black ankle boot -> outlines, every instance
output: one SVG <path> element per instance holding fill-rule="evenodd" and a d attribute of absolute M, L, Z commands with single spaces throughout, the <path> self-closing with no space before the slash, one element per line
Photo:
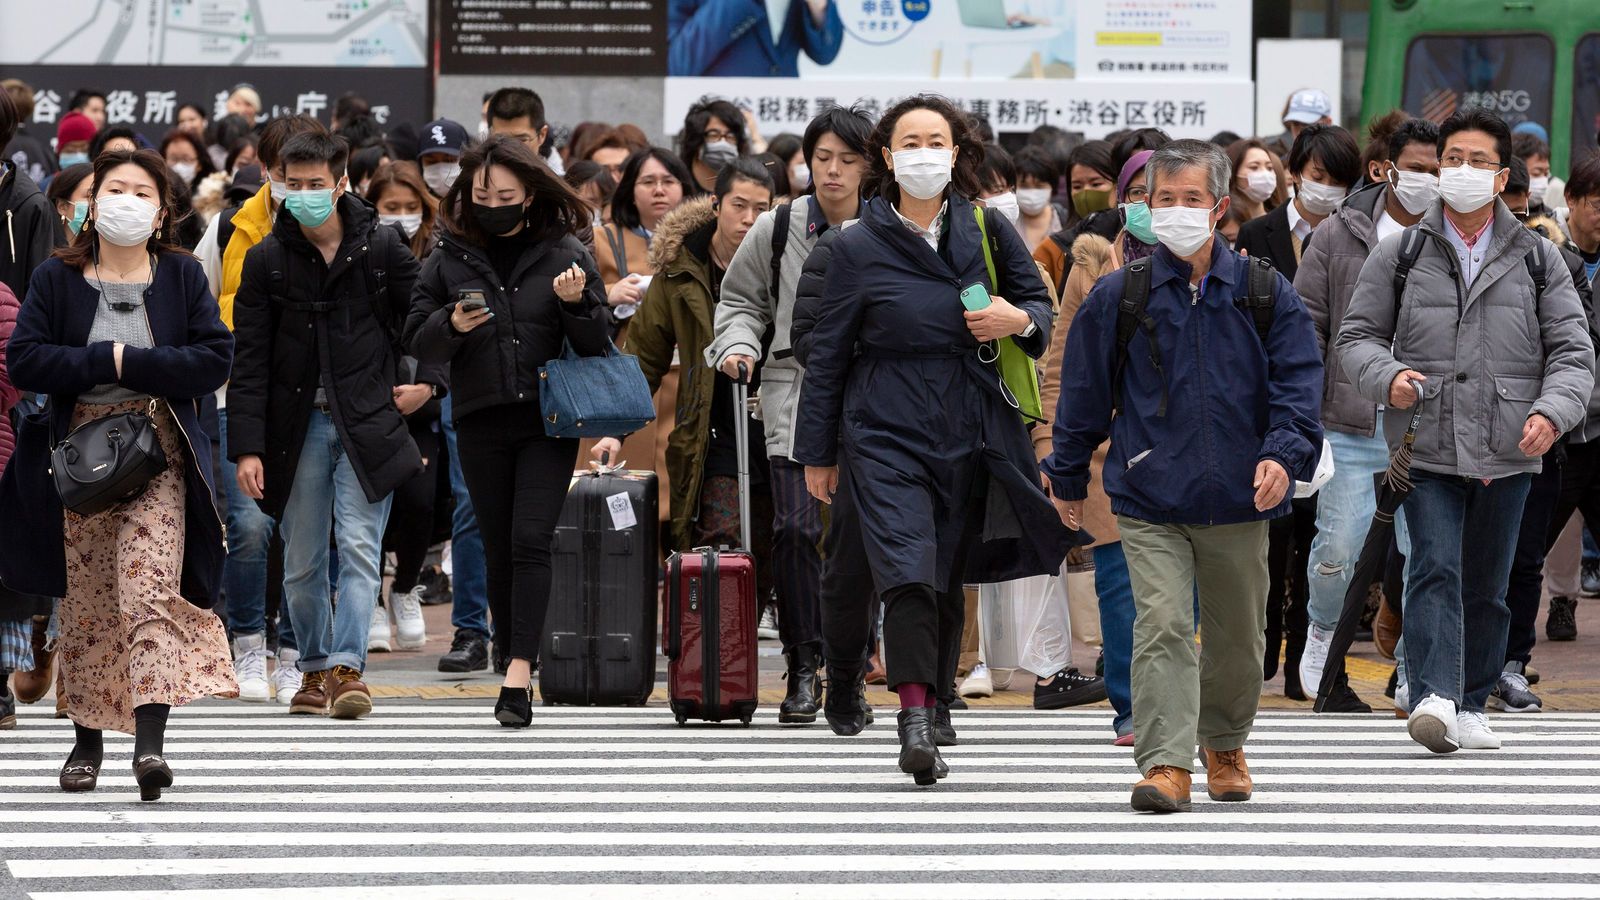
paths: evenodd
<path fill-rule="evenodd" d="M 531 685 L 521 688 L 501 687 L 499 698 L 494 711 L 495 718 L 503 727 L 528 727 L 531 723 L 532 690 Z"/>
<path fill-rule="evenodd" d="M 810 724 L 815 722 L 821 693 L 821 680 L 817 668 L 817 652 L 812 646 L 800 645 L 785 654 L 787 665 L 787 694 L 780 707 L 778 720 L 780 724 Z"/>
<path fill-rule="evenodd" d="M 901 709 L 898 718 L 898 732 L 900 744 L 899 767 L 902 772 L 912 775 L 918 785 L 931 785 L 938 779 L 935 770 L 939 755 L 933 734 L 934 709 L 925 707 Z"/>
<path fill-rule="evenodd" d="M 864 730 L 869 721 L 864 696 L 864 671 L 859 664 L 853 667 L 841 666 L 830 663 L 827 667 L 829 686 L 824 696 L 823 711 L 828 724 L 835 734 L 841 736 L 854 736 Z"/>
<path fill-rule="evenodd" d="M 948 704 L 941 700 L 937 702 L 933 726 L 934 739 L 937 746 L 954 746 L 958 744 L 958 738 L 952 722 L 950 708 Z"/>

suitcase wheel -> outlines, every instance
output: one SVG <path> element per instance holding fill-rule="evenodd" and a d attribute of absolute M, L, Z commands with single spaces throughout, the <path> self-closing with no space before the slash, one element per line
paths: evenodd
<path fill-rule="evenodd" d="M 687 724 L 687 716 L 682 714 L 675 713 L 676 724 L 681 727 Z"/>
<path fill-rule="evenodd" d="M 747 714 L 740 717 L 741 724 L 745 727 L 748 727 L 752 724 L 753 714 Z"/>

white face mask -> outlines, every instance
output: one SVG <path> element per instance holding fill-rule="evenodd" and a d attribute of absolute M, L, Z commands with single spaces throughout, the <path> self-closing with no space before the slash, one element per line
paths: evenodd
<path fill-rule="evenodd" d="M 1020 216 L 1019 199 L 1016 193 L 1007 192 L 1002 194 L 984 198 L 984 205 L 988 208 L 997 211 L 1011 222 L 1013 226 L 1017 226 Z"/>
<path fill-rule="evenodd" d="M 421 212 L 411 214 L 379 214 L 379 223 L 386 225 L 397 225 L 401 227 L 408 239 L 414 237 L 420 228 L 422 217 Z"/>
<path fill-rule="evenodd" d="M 808 166 L 804 164 L 800 164 L 793 167 L 790 174 L 791 189 L 797 193 L 806 189 L 811 185 L 811 174 Z"/>
<path fill-rule="evenodd" d="M 892 154 L 894 178 L 899 187 L 912 197 L 923 200 L 930 200 L 940 196 L 949 184 L 951 179 L 954 153 L 951 149 L 919 148 L 897 151 Z"/>
<path fill-rule="evenodd" d="M 1021 212 L 1029 216 L 1039 215 L 1048 207 L 1052 194 L 1051 188 L 1023 188 L 1016 191 L 1017 203 Z"/>
<path fill-rule="evenodd" d="M 1277 190 L 1277 176 L 1275 172 L 1269 169 L 1261 169 L 1248 173 L 1242 192 L 1253 201 L 1258 203 L 1266 201 Z"/>
<path fill-rule="evenodd" d="M 1314 215 L 1325 216 L 1334 211 L 1347 194 L 1347 188 L 1327 185 L 1307 179 L 1300 182 L 1297 197 L 1305 211 Z"/>
<path fill-rule="evenodd" d="M 198 165 L 195 163 L 185 162 L 171 163 L 170 168 L 175 175 L 181 180 L 186 183 L 192 182 L 198 171 Z"/>
<path fill-rule="evenodd" d="M 269 175 L 270 193 L 271 199 L 278 204 L 282 204 L 287 197 L 288 191 L 286 182 L 273 179 Z"/>
<path fill-rule="evenodd" d="M 155 204 L 130 194 L 108 196 L 96 201 L 94 221 L 96 230 L 100 236 L 112 244 L 125 247 L 139 246 L 147 242 L 155 230 L 155 219 L 160 210 Z"/>
<path fill-rule="evenodd" d="M 1493 201 L 1496 194 L 1495 181 L 1499 170 L 1487 171 L 1464 164 L 1454 168 L 1445 168 L 1441 170 L 1439 187 L 1441 196 L 1450 208 L 1460 214 L 1473 213 Z"/>
<path fill-rule="evenodd" d="M 1425 173 L 1396 170 L 1392 170 L 1390 182 L 1391 188 L 1400 205 L 1411 215 L 1420 215 L 1426 211 L 1439 196 L 1440 191 L 1439 180 L 1437 176 Z"/>
<path fill-rule="evenodd" d="M 1545 196 L 1548 190 L 1550 181 L 1549 176 L 1536 176 L 1530 178 L 1530 187 L 1529 194 L 1532 201 L 1533 205 L 1543 205 L 1545 201 Z"/>
<path fill-rule="evenodd" d="M 1213 227 L 1210 217 L 1215 208 L 1193 208 L 1176 206 L 1151 209 L 1152 230 L 1159 241 L 1175 255 L 1181 258 L 1192 255 L 1205 245 L 1212 235 Z"/>
<path fill-rule="evenodd" d="M 423 168 L 423 177 L 426 184 L 435 195 L 442 197 L 449 191 L 460 174 L 461 167 L 458 161 L 432 163 Z"/>

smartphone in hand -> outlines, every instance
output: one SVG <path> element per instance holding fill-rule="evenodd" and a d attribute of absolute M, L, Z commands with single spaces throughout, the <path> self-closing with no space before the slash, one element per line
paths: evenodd
<path fill-rule="evenodd" d="M 979 284 L 973 284 L 963 289 L 960 294 L 960 300 L 966 310 L 974 312 L 980 311 L 992 304 L 991 296 L 986 286 Z"/>
<path fill-rule="evenodd" d="M 479 289 L 463 289 L 457 292 L 457 303 L 464 312 L 473 312 L 486 307 L 487 303 L 485 292 Z"/>

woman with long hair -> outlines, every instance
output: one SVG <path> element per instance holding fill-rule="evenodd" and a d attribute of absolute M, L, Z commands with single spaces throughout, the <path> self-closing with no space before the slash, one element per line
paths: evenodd
<path fill-rule="evenodd" d="M 869 156 L 876 195 L 864 205 L 860 222 L 835 239 L 806 369 L 793 458 L 805 466 L 808 490 L 823 503 L 848 490 L 858 513 L 874 585 L 885 601 L 884 640 L 890 687 L 899 693 L 900 769 L 927 785 L 946 770 L 936 745 L 956 742 L 948 715 L 963 621 L 963 584 L 999 582 L 1059 571 L 1071 540 L 1044 493 L 1019 402 L 995 363 L 1004 340 L 1034 359 L 1045 353 L 1053 316 L 1047 290 L 1020 236 L 1003 216 L 975 210 L 983 148 L 964 114 L 941 96 L 922 95 L 900 101 L 883 116 L 873 133 Z M 995 277 L 990 276 L 985 257 L 992 255 Z"/>
<path fill-rule="evenodd" d="M 424 260 L 435 246 L 434 231 L 438 213 L 438 205 L 423 181 L 419 170 L 414 163 L 402 161 L 385 164 L 373 173 L 364 196 L 377 210 L 380 223 L 400 228 L 413 255 L 420 261 Z"/>
<path fill-rule="evenodd" d="M 198 261 L 173 245 L 170 171 L 159 153 L 108 151 L 96 159 L 89 222 L 72 243 L 36 269 L 9 348 L 9 371 L 17 388 L 49 395 L 48 419 L 27 430 L 0 484 L 0 518 L 8 539 L 0 544 L 0 576 L 12 589 L 61 598 L 58 681 L 76 728 L 76 742 L 59 777 L 63 791 L 93 790 L 101 767 L 104 729 L 135 734 L 133 769 L 143 800 L 156 800 L 173 779 L 162 750 L 168 711 L 203 697 L 238 693 L 222 621 L 209 610 L 219 591 L 224 554 L 222 527 L 212 500 L 210 441 L 197 418 L 198 400 L 215 392 L 228 378 L 233 346 Z M 138 495 L 87 516 L 66 509 L 48 470 L 49 445 L 85 423 L 119 414 L 147 415 L 167 464 Z"/>
<path fill-rule="evenodd" d="M 492 136 L 462 155 L 462 171 L 441 203 L 440 247 L 424 261 L 405 330 L 405 344 L 421 363 L 450 363 L 453 418 L 462 468 L 483 539 L 496 651 L 510 661 L 494 715 L 504 726 L 525 727 L 531 723 L 531 672 L 537 658 L 551 586 L 551 542 L 578 453 L 578 440 L 546 437 L 540 412 L 538 368 L 561 356 L 566 342 L 580 355 L 602 355 L 610 348 L 603 287 L 591 257 L 571 233 L 589 220 L 589 207 L 526 146 L 512 137 Z"/>
<path fill-rule="evenodd" d="M 1235 141 L 1226 149 L 1233 171 L 1231 211 L 1236 211 L 1243 223 L 1261 217 L 1281 206 L 1287 197 L 1284 170 L 1280 161 L 1258 137 Z"/>

